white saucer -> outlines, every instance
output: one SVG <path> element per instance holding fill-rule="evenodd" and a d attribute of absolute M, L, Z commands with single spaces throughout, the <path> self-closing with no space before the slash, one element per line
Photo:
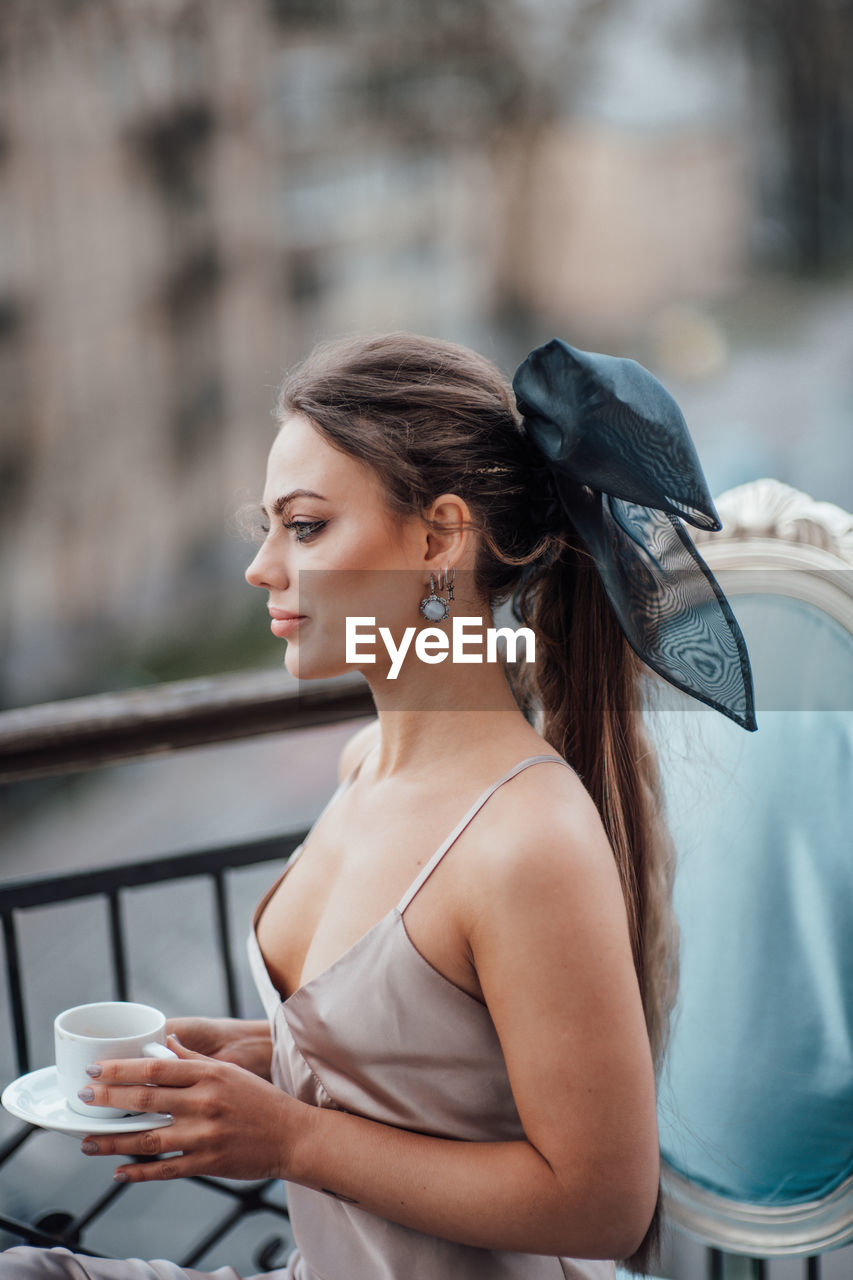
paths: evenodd
<path fill-rule="evenodd" d="M 0 1097 L 1 1105 L 14 1116 L 31 1124 L 75 1137 L 84 1137 L 88 1135 L 124 1133 L 142 1131 L 172 1124 L 172 1115 L 160 1113 L 139 1113 L 116 1118 L 87 1117 L 72 1110 L 58 1087 L 56 1065 L 51 1065 L 26 1074 L 9 1084 Z"/>

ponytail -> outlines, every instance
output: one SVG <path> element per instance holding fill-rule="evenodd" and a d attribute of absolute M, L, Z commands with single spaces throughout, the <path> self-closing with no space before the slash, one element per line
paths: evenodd
<path fill-rule="evenodd" d="M 575 768 L 596 805 L 614 853 L 625 903 L 631 944 L 657 1081 L 662 1067 L 678 983 L 678 930 L 671 904 L 676 850 L 665 821 L 657 757 L 642 720 L 641 698 L 645 669 L 630 647 L 611 608 L 595 566 L 585 551 L 565 540 L 555 560 L 539 569 L 520 589 L 514 607 L 519 620 L 536 630 L 537 663 L 517 669 L 507 664 L 508 679 L 517 679 L 516 698 L 529 713 L 535 706 L 543 738 Z M 661 1204 L 660 1187 L 655 1213 L 640 1248 L 624 1264 L 643 1273 L 660 1262 Z"/>

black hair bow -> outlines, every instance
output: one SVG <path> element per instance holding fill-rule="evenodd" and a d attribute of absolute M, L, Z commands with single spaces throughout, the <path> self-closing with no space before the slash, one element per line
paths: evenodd
<path fill-rule="evenodd" d="M 563 507 L 595 563 L 610 602 L 631 647 L 648 666 L 680 690 L 713 707 L 749 731 L 757 730 L 752 675 L 745 639 L 724 594 L 680 520 L 711 531 L 722 528 L 681 410 L 657 378 L 634 360 L 579 350 L 556 338 L 528 354 L 514 375 L 513 386 L 527 437 L 545 459 Z"/>

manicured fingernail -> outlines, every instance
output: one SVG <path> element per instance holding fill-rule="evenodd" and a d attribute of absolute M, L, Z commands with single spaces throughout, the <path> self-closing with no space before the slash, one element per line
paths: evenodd
<path fill-rule="evenodd" d="M 113 1180 L 120 1183 L 128 1182 L 130 1176 L 120 1168 L 113 1173 Z"/>
<path fill-rule="evenodd" d="M 89 1139 L 81 1143 L 81 1149 L 83 1153 L 90 1155 L 98 1153 L 99 1149 L 98 1143 L 96 1141 Z"/>
<path fill-rule="evenodd" d="M 85 1102 L 92 1102 L 94 1099 L 94 1090 L 88 1087 L 79 1090 L 77 1095 L 79 1099 Z"/>
<path fill-rule="evenodd" d="M 86 1074 L 94 1078 L 100 1077 L 102 1073 L 102 1068 L 100 1064 L 94 1063 L 86 1067 Z"/>

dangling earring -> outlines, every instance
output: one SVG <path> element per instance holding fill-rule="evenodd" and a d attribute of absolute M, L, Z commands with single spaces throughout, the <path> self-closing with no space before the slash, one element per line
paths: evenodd
<path fill-rule="evenodd" d="M 422 599 L 420 603 L 420 612 L 429 621 L 443 621 L 449 617 L 450 611 L 448 602 L 453 600 L 453 582 L 455 578 L 455 567 L 450 570 L 446 568 L 439 572 L 438 591 L 442 590 L 445 585 L 448 592 L 447 597 L 437 594 L 433 574 L 430 575 L 430 595 Z"/>

